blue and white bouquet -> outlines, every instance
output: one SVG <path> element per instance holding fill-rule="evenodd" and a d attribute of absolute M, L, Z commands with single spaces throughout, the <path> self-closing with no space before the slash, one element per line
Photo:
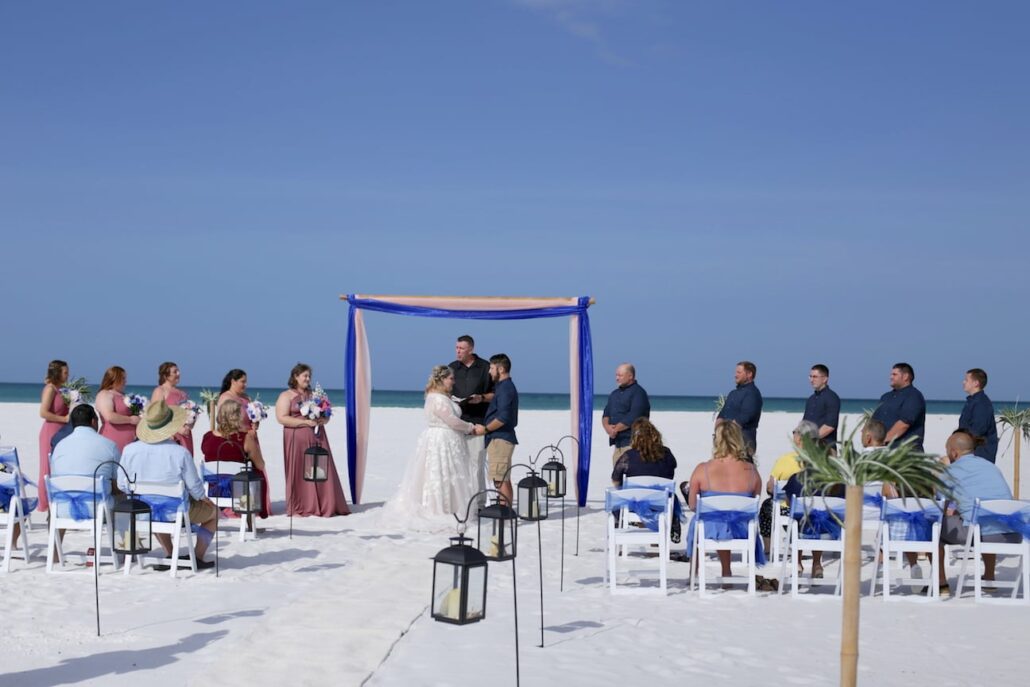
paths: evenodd
<path fill-rule="evenodd" d="M 257 423 L 267 418 L 268 416 L 267 406 L 258 400 L 253 400 L 246 405 L 246 412 L 248 417 L 252 423 Z"/>
<path fill-rule="evenodd" d="M 66 386 L 58 390 L 66 404 L 70 408 L 74 406 L 91 400 L 91 393 L 84 377 L 80 377 L 69 381 Z"/>
<path fill-rule="evenodd" d="M 148 399 L 140 394 L 125 394 L 123 398 L 124 402 L 130 413 L 130 415 L 137 416 L 141 415 L 148 403 Z"/>
<path fill-rule="evenodd" d="M 203 413 L 203 409 L 199 404 L 187 398 L 181 405 L 186 411 L 187 415 L 187 424 L 191 427 L 193 427 L 199 417 Z"/>
<path fill-rule="evenodd" d="M 328 396 L 321 386 L 317 383 L 310 399 L 304 401 L 300 404 L 299 409 L 300 414 L 307 419 L 314 420 L 322 418 L 329 419 L 332 414 L 332 408 Z"/>

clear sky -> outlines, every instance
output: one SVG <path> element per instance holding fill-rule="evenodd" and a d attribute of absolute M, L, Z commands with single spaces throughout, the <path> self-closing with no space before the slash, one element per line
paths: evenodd
<path fill-rule="evenodd" d="M 870 397 L 886 391 L 890 364 L 908 360 L 928 398 L 960 398 L 964 369 L 986 367 L 996 399 L 1029 398 L 1027 297 L 1030 200 L 1030 4 L 1023 2 L 724 2 L 540 0 L 294 2 L 7 2 L 0 6 L 0 381 L 40 381 L 49 358 L 63 358 L 96 383 L 107 365 L 122 364 L 132 383 L 151 383 L 161 360 L 178 361 L 185 384 L 212 385 L 231 367 L 243 367 L 255 385 L 282 385 L 292 364 L 306 360 L 324 386 L 342 387 L 346 315 L 339 293 L 591 296 L 597 389 L 612 388 L 615 364 L 636 362 L 641 383 L 655 394 L 713 394 L 729 390 L 736 360 L 754 359 L 765 395 L 803 396 L 812 362 L 831 366 L 831 383 L 844 397 Z M 568 387 L 566 322 L 472 324 L 368 315 L 376 388 L 420 389 L 432 364 L 452 360 L 454 337 L 472 332 L 480 354 L 508 352 L 523 390 L 566 391 Z"/>

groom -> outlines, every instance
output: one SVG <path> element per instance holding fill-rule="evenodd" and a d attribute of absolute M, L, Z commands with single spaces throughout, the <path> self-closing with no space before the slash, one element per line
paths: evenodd
<path fill-rule="evenodd" d="M 507 499 L 509 504 L 513 503 L 513 492 L 509 474 L 515 446 L 517 442 L 515 431 L 518 420 L 518 392 L 510 377 L 511 361 L 506 354 L 496 354 L 490 358 L 489 374 L 494 383 L 493 398 L 490 402 L 485 417 L 485 425 L 489 476 L 498 490 Z"/>

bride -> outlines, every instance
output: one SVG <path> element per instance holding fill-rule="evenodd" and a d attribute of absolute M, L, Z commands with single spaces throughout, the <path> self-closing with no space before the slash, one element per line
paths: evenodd
<path fill-rule="evenodd" d="M 455 379 L 452 370 L 443 364 L 433 368 L 425 390 L 424 412 L 428 425 L 419 438 L 415 455 L 406 470 L 397 494 L 385 507 L 385 513 L 396 518 L 413 518 L 433 519 L 454 513 L 464 515 L 465 509 L 475 490 L 469 456 L 463 434 L 484 434 L 484 426 L 461 421 L 459 406 L 450 399 Z"/>

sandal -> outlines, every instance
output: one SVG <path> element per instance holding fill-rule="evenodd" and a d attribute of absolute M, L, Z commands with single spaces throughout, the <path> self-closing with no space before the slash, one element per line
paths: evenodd
<path fill-rule="evenodd" d="M 760 576 L 756 576 L 756 586 L 758 591 L 767 592 L 778 592 L 779 588 L 779 581 L 774 578 L 767 578 Z"/>
<path fill-rule="evenodd" d="M 811 576 L 814 579 L 823 579 L 823 567 L 820 565 L 813 565 Z"/>

